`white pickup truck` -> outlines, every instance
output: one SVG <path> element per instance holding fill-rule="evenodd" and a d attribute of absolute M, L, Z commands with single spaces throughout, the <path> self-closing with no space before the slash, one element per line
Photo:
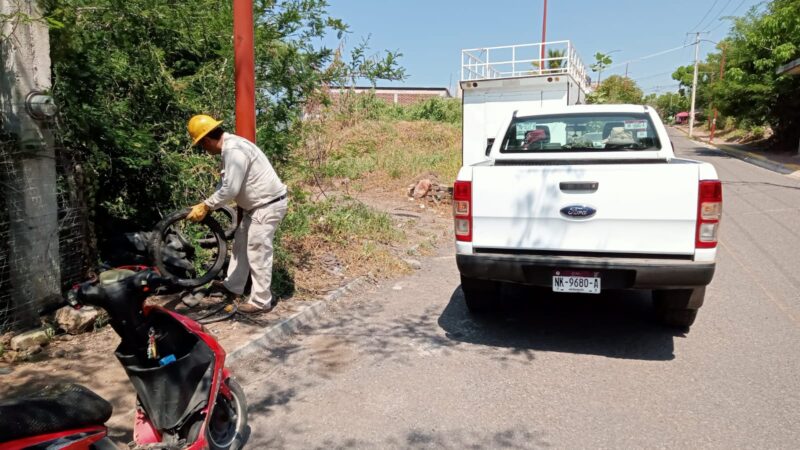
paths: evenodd
<path fill-rule="evenodd" d="M 631 289 L 653 290 L 656 312 L 665 324 L 687 328 L 693 323 L 715 269 L 715 257 L 722 202 L 721 184 L 711 164 L 675 157 L 665 126 L 652 108 L 634 105 L 571 105 L 545 108 L 534 105 L 517 109 L 506 116 L 494 140 L 489 137 L 486 158 L 461 168 L 454 186 L 454 216 L 457 258 L 465 301 L 471 312 L 486 311 L 496 303 L 499 281 L 551 287 L 554 292 L 597 294 L 606 290 Z"/>
<path fill-rule="evenodd" d="M 465 302 L 472 313 L 493 308 L 498 300 L 498 283 L 508 282 L 547 287 L 558 293 L 598 294 L 606 290 L 635 289 L 652 290 L 657 313 L 665 324 L 687 328 L 692 325 L 714 273 L 718 230 L 722 205 L 722 188 L 712 165 L 675 157 L 666 129 L 655 111 L 641 105 L 582 105 L 591 86 L 583 63 L 570 40 L 462 50 L 461 89 L 463 114 L 462 166 L 454 186 L 454 217 L 457 260 Z"/>

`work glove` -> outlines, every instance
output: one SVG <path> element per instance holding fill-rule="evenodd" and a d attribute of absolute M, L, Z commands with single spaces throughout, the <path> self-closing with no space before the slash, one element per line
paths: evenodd
<path fill-rule="evenodd" d="M 194 205 L 189 213 L 186 218 L 187 219 L 194 222 L 201 222 L 206 216 L 211 209 L 202 201 L 200 204 Z"/>

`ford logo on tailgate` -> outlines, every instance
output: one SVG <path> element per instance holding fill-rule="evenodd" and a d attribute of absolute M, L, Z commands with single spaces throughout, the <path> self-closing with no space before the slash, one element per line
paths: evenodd
<path fill-rule="evenodd" d="M 565 207 L 560 210 L 561 214 L 567 217 L 574 218 L 587 218 L 591 217 L 596 214 L 596 210 L 591 207 L 583 205 L 571 205 Z"/>

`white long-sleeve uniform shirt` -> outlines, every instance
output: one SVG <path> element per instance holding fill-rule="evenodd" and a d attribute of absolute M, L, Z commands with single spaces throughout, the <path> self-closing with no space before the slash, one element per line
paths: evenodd
<path fill-rule="evenodd" d="M 218 190 L 203 202 L 212 209 L 216 209 L 233 200 L 243 209 L 249 211 L 264 205 L 287 192 L 287 188 L 281 181 L 264 153 L 254 144 L 248 140 L 239 136 L 224 132 L 222 142 L 222 182 Z"/>

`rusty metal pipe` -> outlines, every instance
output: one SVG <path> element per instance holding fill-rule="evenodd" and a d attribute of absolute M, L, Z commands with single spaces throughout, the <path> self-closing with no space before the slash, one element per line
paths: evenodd
<path fill-rule="evenodd" d="M 234 61 L 236 134 L 255 143 L 256 137 L 255 114 L 255 78 L 254 55 L 254 33 L 253 0 L 233 0 Z"/>

